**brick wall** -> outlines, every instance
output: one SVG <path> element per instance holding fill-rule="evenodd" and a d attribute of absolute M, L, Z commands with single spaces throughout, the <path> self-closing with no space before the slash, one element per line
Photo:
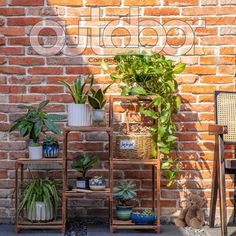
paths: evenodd
<path fill-rule="evenodd" d="M 64 26 L 67 37 L 67 43 L 75 44 L 77 40 L 78 28 L 78 22 L 87 20 L 91 11 L 91 7 L 100 7 L 101 21 L 108 21 L 120 19 L 127 19 L 131 6 L 139 8 L 140 20 L 154 20 L 163 25 L 167 35 L 166 45 L 161 51 L 177 62 L 181 60 L 187 64 L 187 68 L 183 74 L 178 77 L 179 89 L 183 104 L 178 115 L 174 117 L 178 128 L 177 135 L 179 139 L 177 146 L 177 153 L 181 164 L 181 171 L 179 177 L 171 188 L 166 188 L 164 178 L 162 184 L 162 217 L 169 220 L 185 202 L 185 192 L 194 191 L 205 195 L 209 200 L 210 194 L 212 162 L 213 158 L 214 138 L 205 132 L 207 124 L 213 121 L 213 93 L 215 89 L 231 91 L 235 90 L 235 74 L 236 10 L 236 0 L 113 0 L 109 1 L 99 0 L 0 0 L 0 121 L 0 217 L 2 222 L 11 220 L 14 215 L 12 194 L 14 189 L 14 164 L 16 159 L 24 156 L 25 142 L 17 133 L 8 134 L 9 124 L 21 114 L 16 105 L 24 103 L 37 103 L 48 98 L 51 102 L 47 110 L 64 114 L 66 110 L 66 103 L 71 102 L 71 98 L 57 81 L 63 79 L 70 81 L 76 78 L 78 74 L 85 74 L 94 73 L 98 86 L 110 83 L 109 76 L 100 71 L 99 60 L 103 54 L 118 52 L 113 48 L 109 49 L 93 48 L 100 55 L 96 55 L 89 45 L 80 56 L 80 48 L 73 48 L 65 47 L 62 52 L 54 56 L 46 56 L 38 55 L 30 44 L 29 36 L 32 26 L 42 20 L 53 20 Z M 87 152 L 91 151 L 99 154 L 103 160 L 93 172 L 105 174 L 107 153 L 102 154 L 106 147 L 106 136 L 93 133 L 80 136 L 73 134 L 70 139 L 71 158 L 76 154 L 76 148 L 84 147 Z M 128 167 L 120 166 L 116 173 L 116 177 L 134 178 L 140 188 L 138 195 L 143 206 L 150 206 L 150 169 L 137 166 Z M 78 206 L 90 205 L 95 207 L 95 212 L 103 214 L 106 209 L 106 203 L 100 199 L 95 206 L 93 199 L 82 199 L 77 203 L 73 202 L 78 208 L 78 212 L 84 215 L 93 213 L 91 207 L 83 208 Z M 126 45 L 129 41 L 127 30 L 120 28 L 113 32 L 113 42 L 117 45 Z M 55 44 L 55 32 L 46 27 L 40 34 L 40 43 Z M 152 45 L 156 43 L 155 33 L 150 29 L 146 29 L 141 35 L 140 40 L 143 44 L 148 43 Z M 231 191 L 227 191 L 227 205 L 232 207 L 232 190 L 233 186 L 231 177 L 227 176 L 227 186 Z M 115 84 L 110 92 L 115 93 L 119 92 Z M 60 173 L 53 171 L 50 175 L 60 177 Z M 232 155 L 232 148 L 228 146 L 227 155 Z M 160 46 L 163 42 L 164 36 L 160 34 Z M 127 29 L 134 34 L 131 24 Z M 183 32 L 175 27 L 181 28 L 187 35 L 186 40 Z M 94 21 L 90 24 L 95 25 L 94 30 L 97 26 Z M 71 177 L 75 177 L 75 173 L 71 172 Z"/>

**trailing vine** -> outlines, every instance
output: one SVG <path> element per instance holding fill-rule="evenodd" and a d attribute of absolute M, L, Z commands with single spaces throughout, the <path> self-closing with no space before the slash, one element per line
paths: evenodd
<path fill-rule="evenodd" d="M 168 59 L 164 56 L 157 53 L 148 53 L 144 52 L 140 54 L 132 51 L 125 54 L 119 54 L 114 57 L 114 59 L 117 65 L 114 72 L 109 76 L 115 81 L 119 80 L 122 84 L 120 87 L 122 91 L 121 94 L 125 96 L 126 95 L 151 96 L 153 101 L 147 106 L 141 106 L 139 112 L 144 115 L 158 121 L 158 125 L 153 125 L 151 130 L 153 143 L 159 147 L 161 153 L 168 157 L 165 159 L 161 158 L 161 167 L 167 174 L 169 181 L 168 185 L 171 185 L 178 172 L 179 168 L 178 164 L 170 155 L 171 150 L 176 138 L 174 134 L 176 127 L 172 119 L 172 115 L 176 113 L 181 103 L 180 97 L 176 96 L 178 85 L 174 75 L 179 74 L 185 69 L 185 64 L 181 63 L 175 65 L 173 60 Z M 152 151 L 152 156 L 156 158 L 156 147 Z M 160 109 L 155 109 L 157 107 Z"/>

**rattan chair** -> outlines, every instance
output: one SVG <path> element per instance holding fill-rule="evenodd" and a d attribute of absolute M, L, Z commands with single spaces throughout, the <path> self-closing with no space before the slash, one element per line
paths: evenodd
<path fill-rule="evenodd" d="M 236 174 L 236 159 L 224 159 L 224 144 L 231 144 L 236 145 L 236 92 L 231 92 L 215 91 L 215 119 L 216 125 L 209 125 L 209 131 L 215 134 L 215 151 L 213 168 L 212 185 L 211 197 L 210 212 L 209 219 L 210 227 L 214 227 L 215 221 L 215 217 L 217 198 L 217 194 L 219 190 L 220 209 L 221 227 L 221 235 L 227 236 L 227 215 L 226 206 L 225 183 L 225 173 Z M 236 214 L 235 210 L 236 208 L 234 207 L 234 211 L 233 220 L 235 221 Z M 235 207 L 236 199 L 234 199 L 234 205 Z"/>

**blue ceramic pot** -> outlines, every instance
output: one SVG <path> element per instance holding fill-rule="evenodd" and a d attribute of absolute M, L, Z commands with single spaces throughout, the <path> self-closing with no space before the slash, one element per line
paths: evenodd
<path fill-rule="evenodd" d="M 116 215 L 117 219 L 122 220 L 130 220 L 130 218 L 132 210 L 132 206 L 116 206 Z"/>
<path fill-rule="evenodd" d="M 140 225 L 153 224 L 156 220 L 156 216 L 154 214 L 150 215 L 139 213 L 132 212 L 131 215 L 131 220 L 136 224 Z"/>
<path fill-rule="evenodd" d="M 47 145 L 49 144 L 44 144 L 43 147 L 43 153 L 45 158 L 54 158 L 58 156 L 59 150 L 59 145 L 57 144 Z"/>
<path fill-rule="evenodd" d="M 105 189 L 106 187 L 106 182 L 105 178 L 101 177 L 95 177 L 89 180 L 89 186 L 91 190 L 100 191 Z"/>

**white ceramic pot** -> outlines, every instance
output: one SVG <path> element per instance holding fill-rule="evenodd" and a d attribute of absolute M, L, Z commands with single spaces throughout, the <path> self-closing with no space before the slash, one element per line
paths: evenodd
<path fill-rule="evenodd" d="M 105 111 L 101 109 L 93 109 L 92 117 L 93 121 L 105 121 Z"/>
<path fill-rule="evenodd" d="M 71 126 L 90 126 L 91 124 L 91 111 L 90 107 L 86 104 L 77 104 L 71 103 L 73 104 L 68 104 L 68 125 Z"/>
<path fill-rule="evenodd" d="M 33 160 L 37 160 L 42 158 L 43 156 L 43 148 L 40 144 L 40 146 L 30 146 L 28 147 L 29 153 L 29 159 Z"/>
<path fill-rule="evenodd" d="M 27 218 L 31 221 L 49 221 L 53 219 L 53 212 L 52 205 L 50 204 L 48 205 L 44 202 L 36 202 L 35 204 L 35 208 L 30 208 L 27 212 Z"/>

